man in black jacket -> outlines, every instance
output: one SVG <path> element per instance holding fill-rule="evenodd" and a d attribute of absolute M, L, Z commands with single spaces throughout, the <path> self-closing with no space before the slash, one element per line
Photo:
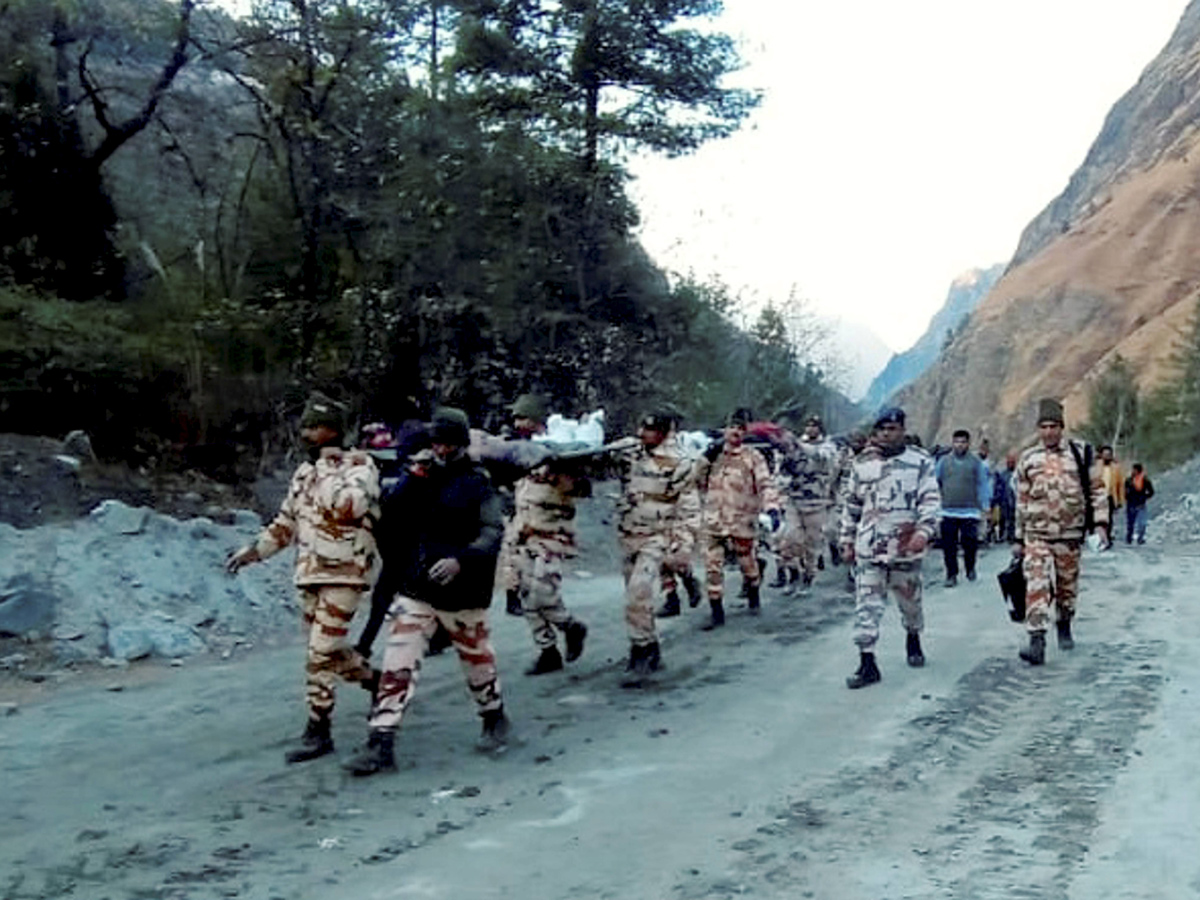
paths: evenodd
<path fill-rule="evenodd" d="M 396 592 L 390 611 L 382 674 L 369 719 L 370 731 L 366 748 L 346 764 L 355 776 L 394 770 L 394 736 L 412 696 L 428 642 L 439 623 L 448 631 L 484 725 L 478 748 L 488 752 L 503 749 L 508 729 L 487 618 L 503 526 L 500 502 L 485 470 L 468 458 L 469 430 L 467 416 L 458 409 L 442 408 L 434 414 L 431 432 L 432 460 L 415 463 L 384 496 L 378 536 L 379 550 Z"/>

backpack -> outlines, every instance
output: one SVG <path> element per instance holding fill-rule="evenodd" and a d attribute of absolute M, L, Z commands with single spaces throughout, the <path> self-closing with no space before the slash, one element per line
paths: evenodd
<path fill-rule="evenodd" d="M 1084 529 L 1086 533 L 1091 532 L 1095 524 L 1095 519 L 1091 488 L 1090 469 L 1094 462 L 1093 449 L 1089 443 L 1080 444 L 1073 440 L 1069 440 L 1068 443 L 1076 463 L 1078 476 L 1081 483 L 1084 501 L 1085 515 Z"/>

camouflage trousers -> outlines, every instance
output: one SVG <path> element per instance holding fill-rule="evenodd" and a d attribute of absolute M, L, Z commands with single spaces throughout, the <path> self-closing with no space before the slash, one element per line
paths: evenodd
<path fill-rule="evenodd" d="M 1024 545 L 1023 570 L 1027 583 L 1026 606 L 1026 626 L 1029 633 L 1044 632 L 1048 627 L 1051 603 L 1057 604 L 1057 621 L 1069 621 L 1075 613 L 1082 546 L 1080 542 L 1071 540 L 1049 541 L 1027 539 Z"/>
<path fill-rule="evenodd" d="M 665 535 L 622 535 L 620 541 L 623 558 L 623 572 L 626 588 L 626 606 L 625 617 L 631 643 L 635 645 L 645 645 L 657 642 L 654 608 L 655 591 L 659 581 L 662 565 L 669 546 L 669 538 Z"/>
<path fill-rule="evenodd" d="M 561 553 L 535 544 L 526 543 L 515 548 L 513 556 L 518 576 L 518 589 L 525 620 L 529 626 L 535 645 L 540 649 L 556 646 L 555 628 L 563 629 L 575 620 L 563 603 L 561 590 L 563 575 L 563 557 Z"/>
<path fill-rule="evenodd" d="M 429 640 L 440 623 L 450 635 L 451 643 L 458 655 L 465 674 L 468 687 L 480 714 L 502 708 L 502 696 L 495 655 L 491 643 L 486 609 L 473 609 L 450 612 L 438 610 L 424 602 L 398 595 L 389 611 L 388 631 L 383 659 L 383 670 L 369 719 L 370 729 L 396 730 L 413 695 Z"/>
<path fill-rule="evenodd" d="M 922 593 L 922 565 L 920 560 L 909 563 L 884 565 L 874 563 L 858 564 L 855 569 L 856 592 L 854 641 L 863 652 L 873 652 L 879 636 L 879 627 L 889 594 L 893 596 L 899 609 L 904 629 L 910 633 L 920 633 L 923 628 Z"/>
<path fill-rule="evenodd" d="M 743 538 L 709 533 L 707 537 L 705 558 L 708 596 L 710 600 L 720 600 L 724 595 L 724 565 L 727 544 L 731 546 L 736 556 L 740 568 L 748 584 L 757 586 L 761 578 L 755 553 L 756 539 L 752 537 Z"/>
<path fill-rule="evenodd" d="M 349 627 L 364 592 L 361 587 L 345 585 L 321 585 L 299 589 L 299 601 L 307 637 L 306 676 L 306 693 L 310 718 L 317 719 L 328 717 L 334 708 L 336 682 L 339 677 L 349 682 L 361 682 L 372 675 L 369 662 L 350 645 L 347 639 Z"/>
<path fill-rule="evenodd" d="M 798 562 L 805 574 L 815 576 L 817 559 L 826 549 L 827 537 L 825 532 L 829 515 L 826 509 L 803 511 L 799 510 L 789 503 L 786 512 L 786 529 L 780 544 L 780 563 L 784 566 L 796 566 Z"/>
<path fill-rule="evenodd" d="M 497 563 L 496 576 L 497 586 L 508 592 L 519 590 L 520 586 L 520 578 L 517 562 L 517 530 L 514 521 L 510 518 L 505 526 Z"/>
<path fill-rule="evenodd" d="M 694 530 L 686 529 L 675 533 L 671 538 L 663 559 L 661 570 L 661 588 L 665 594 L 677 590 L 676 575 L 687 575 L 693 572 L 693 561 L 695 553 L 696 537 Z"/>

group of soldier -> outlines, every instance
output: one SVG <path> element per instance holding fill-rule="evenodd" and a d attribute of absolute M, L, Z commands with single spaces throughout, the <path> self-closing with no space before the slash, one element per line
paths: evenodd
<path fill-rule="evenodd" d="M 480 750 L 503 750 L 509 732 L 487 614 L 498 570 L 510 613 L 525 616 L 537 655 L 527 674 L 536 676 L 559 670 L 582 654 L 589 629 L 562 602 L 563 565 L 576 551 L 575 502 L 590 493 L 589 477 L 575 462 L 551 457 L 525 469 L 513 487 L 513 512 L 506 524 L 500 498 L 485 467 L 470 453 L 472 435 L 466 414 L 452 407 L 435 410 L 423 444 L 384 490 L 371 454 L 344 448 L 347 411 L 323 395 L 313 395 L 302 414 L 301 434 L 311 457 L 296 470 L 278 514 L 254 542 L 230 555 L 230 572 L 296 544 L 295 582 L 307 631 L 307 725 L 286 761 L 301 762 L 333 753 L 331 722 L 337 679 L 361 684 L 372 696 L 365 747 L 345 764 L 354 775 L 395 770 L 394 738 L 413 694 L 425 655 L 437 638 L 455 649 L 482 722 Z M 903 410 L 889 407 L 876 416 L 871 434 L 837 445 L 826 436 L 819 416 L 809 416 L 801 434 L 754 420 L 747 409 L 733 411 L 718 438 L 697 454 L 680 439 L 673 416 L 655 413 L 641 418 L 636 437 L 606 445 L 605 456 L 619 478 L 617 534 L 621 553 L 629 652 L 622 687 L 645 685 L 663 665 L 656 619 L 681 615 L 680 580 L 693 608 L 703 599 L 691 566 L 697 550 L 703 553 L 709 631 L 726 625 L 725 566 L 731 556 L 740 568 L 748 615 L 760 612 L 764 543 L 776 558 L 776 586 L 791 594 L 808 590 L 826 555 L 852 567 L 859 669 L 846 682 L 854 690 L 882 680 L 875 654 L 886 599 L 895 599 L 905 629 L 908 665 L 923 666 L 922 560 L 938 529 L 943 507 L 933 457 L 907 438 Z M 1029 663 L 1042 664 L 1051 602 L 1057 603 L 1059 645 L 1068 649 L 1082 535 L 1108 508 L 1091 502 L 1099 478 L 1078 455 L 1091 449 L 1062 439 L 1062 406 L 1046 400 L 1038 412 L 1041 441 L 1018 460 L 1015 535 L 1028 580 Z M 527 441 L 546 428 L 545 401 L 528 394 L 512 405 L 514 438 Z M 347 637 L 358 605 L 374 588 L 373 616 L 356 647 Z M 369 663 L 370 643 L 386 613 L 386 644 L 379 670 Z"/>

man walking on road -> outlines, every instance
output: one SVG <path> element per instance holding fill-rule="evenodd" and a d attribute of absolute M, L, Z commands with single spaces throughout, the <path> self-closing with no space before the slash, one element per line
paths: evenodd
<path fill-rule="evenodd" d="M 882 680 L 874 654 L 887 596 L 892 595 L 898 605 L 907 636 L 906 648 L 908 665 L 919 668 L 925 661 L 919 636 L 923 628 L 921 560 L 937 527 L 940 497 L 932 458 L 924 450 L 906 443 L 904 410 L 892 407 L 882 411 L 876 421 L 874 443 L 860 454 L 853 466 L 842 512 L 840 539 L 844 559 L 856 567 L 856 619 L 854 640 L 860 651 L 860 667 L 847 681 L 848 688 L 858 689 Z"/>
<path fill-rule="evenodd" d="M 1125 505 L 1125 484 L 1119 462 L 1115 461 L 1113 448 L 1109 445 L 1105 445 L 1100 448 L 1101 476 L 1105 487 L 1108 516 L 1104 526 L 1107 542 L 1110 546 L 1113 541 L 1113 530 L 1116 519 L 1116 512 Z"/>
<path fill-rule="evenodd" d="M 485 470 L 471 460 L 465 451 L 470 442 L 468 418 L 460 409 L 442 408 L 434 413 L 431 431 L 433 464 L 412 466 L 383 497 L 380 548 L 397 590 L 390 612 L 383 668 L 369 718 L 367 747 L 345 765 L 353 775 L 364 776 L 395 769 L 394 738 L 414 691 L 428 643 L 440 623 L 445 628 L 460 659 L 470 691 L 483 722 L 478 749 L 489 752 L 504 748 L 509 724 L 504 712 L 495 654 L 491 645 L 487 609 L 490 604 L 503 525 L 500 501 Z"/>
<path fill-rule="evenodd" d="M 806 419 L 803 435 L 789 442 L 779 469 L 786 485 L 788 526 L 780 543 L 780 574 L 787 572 L 786 594 L 794 592 L 797 579 L 802 577 L 801 590 L 807 590 L 815 578 L 818 561 L 825 550 L 828 519 L 834 505 L 839 463 L 837 447 L 825 436 L 822 419 L 813 414 Z"/>
<path fill-rule="evenodd" d="M 991 480 L 985 463 L 970 451 L 970 434 L 961 428 L 952 435 L 952 451 L 938 460 L 935 469 L 941 497 L 941 540 L 946 572 L 945 587 L 953 587 L 957 584 L 958 568 L 958 549 L 961 544 L 966 577 L 970 581 L 975 581 L 980 522 L 983 516 L 991 509 Z"/>
<path fill-rule="evenodd" d="M 747 589 L 748 606 L 752 615 L 759 612 L 761 574 L 755 552 L 759 514 L 766 511 L 776 525 L 782 518 L 782 501 L 764 457 L 760 452 L 744 443 L 746 428 L 751 419 L 747 411 L 739 410 L 728 417 L 723 442 L 715 442 L 706 452 L 706 464 L 701 467 L 700 485 L 705 492 L 703 520 L 708 597 L 712 614 L 709 630 L 724 624 L 725 619 L 723 602 L 725 553 L 727 544 L 731 547 L 742 571 Z"/>
<path fill-rule="evenodd" d="M 1014 555 L 1023 558 L 1023 569 L 1027 585 L 1026 617 L 1029 645 L 1019 655 L 1031 665 L 1044 665 L 1046 632 L 1052 601 L 1057 607 L 1058 646 L 1065 651 L 1075 647 L 1070 625 L 1075 612 L 1082 545 L 1087 532 L 1094 529 L 1101 537 L 1103 550 L 1109 505 L 1100 465 L 1094 460 L 1091 445 L 1065 438 L 1062 404 L 1051 398 L 1039 402 L 1038 422 L 1039 444 L 1024 451 L 1016 467 L 1017 501 Z"/>
<path fill-rule="evenodd" d="M 301 417 L 301 435 L 313 458 L 296 469 L 279 513 L 253 543 L 235 552 L 225 564 L 232 575 L 248 564 L 264 560 L 294 543 L 297 547 L 294 581 L 308 637 L 306 671 L 309 718 L 299 745 L 285 755 L 287 763 L 304 762 L 333 752 L 331 725 L 337 677 L 374 689 L 376 677 L 363 655 L 349 645 L 345 635 L 363 594 L 370 589 L 376 574 L 377 562 L 373 526 L 379 516 L 379 475 L 371 457 L 362 451 L 344 451 L 341 445 L 346 427 L 344 408 L 321 394 L 311 396 Z"/>
<path fill-rule="evenodd" d="M 636 446 L 617 457 L 621 486 L 616 508 L 626 590 L 626 620 L 631 645 L 624 687 L 639 687 L 661 667 L 661 651 L 657 636 L 653 600 L 660 578 L 663 561 L 675 533 L 682 527 L 699 527 L 700 503 L 696 487 L 696 464 L 675 441 L 667 441 L 674 419 L 664 412 L 645 416 L 641 422 Z"/>
<path fill-rule="evenodd" d="M 1150 479 L 1145 473 L 1141 463 L 1135 463 L 1132 468 L 1132 473 L 1125 485 L 1125 497 L 1127 505 L 1127 515 L 1126 544 L 1132 543 L 1135 533 L 1139 545 L 1144 544 L 1148 517 L 1147 503 L 1154 495 L 1154 488 Z"/>

